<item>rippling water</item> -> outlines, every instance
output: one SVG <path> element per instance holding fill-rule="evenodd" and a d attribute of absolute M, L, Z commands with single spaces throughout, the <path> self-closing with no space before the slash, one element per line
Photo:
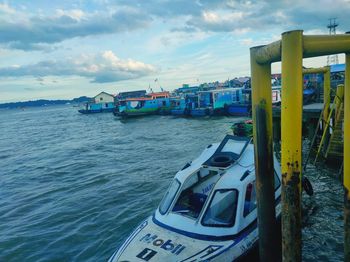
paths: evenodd
<path fill-rule="evenodd" d="M 229 130 L 233 118 L 190 119 L 155 116 L 120 121 L 111 114 L 81 115 L 72 107 L 63 106 L 59 107 L 46 107 L 22 110 L 0 110 L 0 261 L 106 261 L 135 226 L 154 211 L 174 174 L 187 162 L 197 156 L 207 145 L 221 140 Z M 325 167 L 315 169 L 312 165 L 308 170 L 310 179 L 314 184 L 316 197 L 305 199 L 306 213 L 304 220 L 303 239 L 304 243 L 303 254 L 305 261 L 342 261 L 342 237 L 343 233 L 342 206 L 343 193 L 341 183 L 331 175 L 335 171 Z"/>

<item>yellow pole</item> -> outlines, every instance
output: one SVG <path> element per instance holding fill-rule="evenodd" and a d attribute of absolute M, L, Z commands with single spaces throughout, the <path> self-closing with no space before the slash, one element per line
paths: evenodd
<path fill-rule="evenodd" d="M 338 98 L 340 102 L 344 102 L 344 84 L 341 84 L 337 85 L 336 91 L 336 95 Z"/>
<path fill-rule="evenodd" d="M 344 166 L 344 187 L 345 191 L 344 204 L 344 261 L 350 261 L 350 52 L 346 56 L 345 82 L 344 95 L 344 152 L 343 156 Z"/>
<path fill-rule="evenodd" d="M 271 63 L 259 64 L 256 59 L 258 53 L 262 47 L 255 47 L 250 49 L 251 57 L 251 74 L 252 96 L 252 108 L 254 128 L 253 130 L 254 140 L 256 185 L 259 237 L 259 252 L 261 261 L 279 261 L 278 256 L 281 252 L 276 252 L 276 248 L 279 247 L 276 233 L 278 229 L 276 221 L 275 210 L 274 179 L 273 152 L 272 111 Z"/>
<path fill-rule="evenodd" d="M 327 65 L 326 67 L 316 68 L 307 68 L 302 70 L 303 72 L 303 74 L 316 74 L 321 73 L 323 74 L 327 72 L 328 68 Z"/>
<path fill-rule="evenodd" d="M 330 94 L 331 90 L 330 71 L 330 68 L 331 67 L 327 66 L 327 70 L 324 73 L 324 105 L 323 118 L 324 120 L 328 119 L 330 103 L 331 97 L 330 98 L 331 92 Z"/>
<path fill-rule="evenodd" d="M 326 55 L 330 55 L 340 53 L 350 53 L 350 35 L 346 34 L 340 34 L 336 35 L 305 35 L 303 38 L 303 46 L 304 46 L 303 50 L 304 58 L 319 56 Z"/>
<path fill-rule="evenodd" d="M 282 255 L 283 261 L 301 261 L 301 175 L 302 161 L 301 157 L 302 149 L 302 94 L 302 68 L 303 46 L 303 35 L 302 31 L 290 31 L 282 34 L 282 81 L 283 85 L 282 92 L 282 106 L 281 116 L 282 126 L 281 130 L 282 140 L 282 193 Z"/>

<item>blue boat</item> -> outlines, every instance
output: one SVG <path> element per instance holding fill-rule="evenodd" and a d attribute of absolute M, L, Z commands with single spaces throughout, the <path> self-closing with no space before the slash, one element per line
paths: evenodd
<path fill-rule="evenodd" d="M 198 92 L 198 104 L 199 106 L 191 110 L 191 116 L 197 116 L 218 115 L 223 115 L 227 114 L 227 109 L 231 104 L 238 103 L 242 100 L 242 88 L 226 88 L 222 89 Z"/>
<path fill-rule="evenodd" d="M 227 112 L 229 115 L 236 116 L 249 116 L 251 113 L 251 89 L 242 89 L 242 98 L 239 102 L 233 103 L 227 107 Z"/>
<path fill-rule="evenodd" d="M 191 112 L 197 108 L 198 108 L 198 95 L 192 94 L 188 94 L 184 97 L 178 98 L 172 98 L 171 101 L 171 114 L 175 116 L 187 116 L 191 115 Z"/>
<path fill-rule="evenodd" d="M 213 111 L 212 109 L 208 107 L 209 108 L 195 108 L 191 110 L 190 115 L 193 117 L 201 117 L 213 115 Z"/>
<path fill-rule="evenodd" d="M 130 117 L 142 116 L 146 115 L 159 114 L 165 114 L 170 113 L 170 103 L 169 92 L 160 92 L 156 93 L 152 93 L 148 94 L 144 97 L 134 98 L 128 98 L 123 100 L 119 100 L 118 109 L 115 113 L 116 116 L 120 116 L 125 118 Z"/>
<path fill-rule="evenodd" d="M 187 107 L 186 100 L 185 98 L 174 97 L 170 99 L 171 115 L 178 116 L 184 116 L 189 115 L 189 111 L 190 112 Z"/>
<path fill-rule="evenodd" d="M 78 110 L 79 113 L 86 114 L 98 113 L 107 112 L 112 112 L 115 108 L 114 96 L 105 92 L 102 92 L 92 98 L 92 100 L 84 104 L 84 107 Z"/>

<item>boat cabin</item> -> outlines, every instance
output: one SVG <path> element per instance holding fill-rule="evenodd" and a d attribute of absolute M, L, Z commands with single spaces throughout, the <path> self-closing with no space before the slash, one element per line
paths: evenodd
<path fill-rule="evenodd" d="M 150 97 L 152 99 L 169 98 L 170 97 L 170 93 L 168 91 L 165 91 L 161 92 L 155 92 L 147 94 L 146 97 Z"/>
<path fill-rule="evenodd" d="M 152 114 L 158 112 L 159 109 L 166 108 L 170 108 L 170 98 L 166 97 L 166 94 L 164 94 L 158 97 L 150 97 L 130 98 L 122 100 L 119 101 L 118 110 L 119 114 L 137 115 L 140 114 Z"/>
<path fill-rule="evenodd" d="M 225 88 L 227 89 L 222 89 L 198 92 L 199 97 L 198 98 L 199 107 L 203 108 L 207 107 L 211 107 L 214 109 L 219 109 L 234 103 L 238 103 L 243 100 L 242 99 L 242 88 Z"/>
<path fill-rule="evenodd" d="M 189 236 L 193 238 L 211 240 L 220 240 L 230 237 L 239 233 L 256 220 L 257 215 L 256 206 L 254 152 L 253 144 L 249 138 L 245 138 L 227 135 L 221 143 L 208 146 L 199 158 L 188 164 L 180 171 L 176 175 L 174 179 L 162 200 L 153 218 L 154 223 Z M 279 164 L 275 158 L 275 196 L 277 200 L 280 194 L 281 182 Z"/>

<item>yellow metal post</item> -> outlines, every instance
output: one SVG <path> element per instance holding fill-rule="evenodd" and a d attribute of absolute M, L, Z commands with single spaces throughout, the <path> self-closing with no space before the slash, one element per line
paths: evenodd
<path fill-rule="evenodd" d="M 344 152 L 343 156 L 344 166 L 344 187 L 345 191 L 344 204 L 344 261 L 350 261 L 350 52 L 346 56 L 345 82 L 344 95 Z"/>
<path fill-rule="evenodd" d="M 281 246 L 278 244 L 276 231 L 279 230 L 277 227 L 275 212 L 274 181 L 273 148 L 272 115 L 271 63 L 259 64 L 256 59 L 258 53 L 264 47 L 255 47 L 250 49 L 251 57 L 251 73 L 252 95 L 252 106 L 254 129 L 253 131 L 254 139 L 256 186 L 258 214 L 259 242 L 259 253 L 261 261 L 279 261 L 278 256 L 281 252 L 276 252 L 276 248 Z"/>
<path fill-rule="evenodd" d="M 293 31 L 282 34 L 282 103 L 281 120 L 282 162 L 281 164 L 282 172 L 282 255 L 283 261 L 301 261 L 301 172 L 302 164 L 301 160 L 302 146 L 302 99 L 303 95 L 302 88 L 302 68 L 303 46 L 303 36 L 302 31 Z"/>
<path fill-rule="evenodd" d="M 330 72 L 330 67 L 328 66 L 327 65 L 327 69 L 324 73 L 324 105 L 323 118 L 324 120 L 328 119 L 330 103 L 331 98 L 330 95 L 331 89 Z"/>

